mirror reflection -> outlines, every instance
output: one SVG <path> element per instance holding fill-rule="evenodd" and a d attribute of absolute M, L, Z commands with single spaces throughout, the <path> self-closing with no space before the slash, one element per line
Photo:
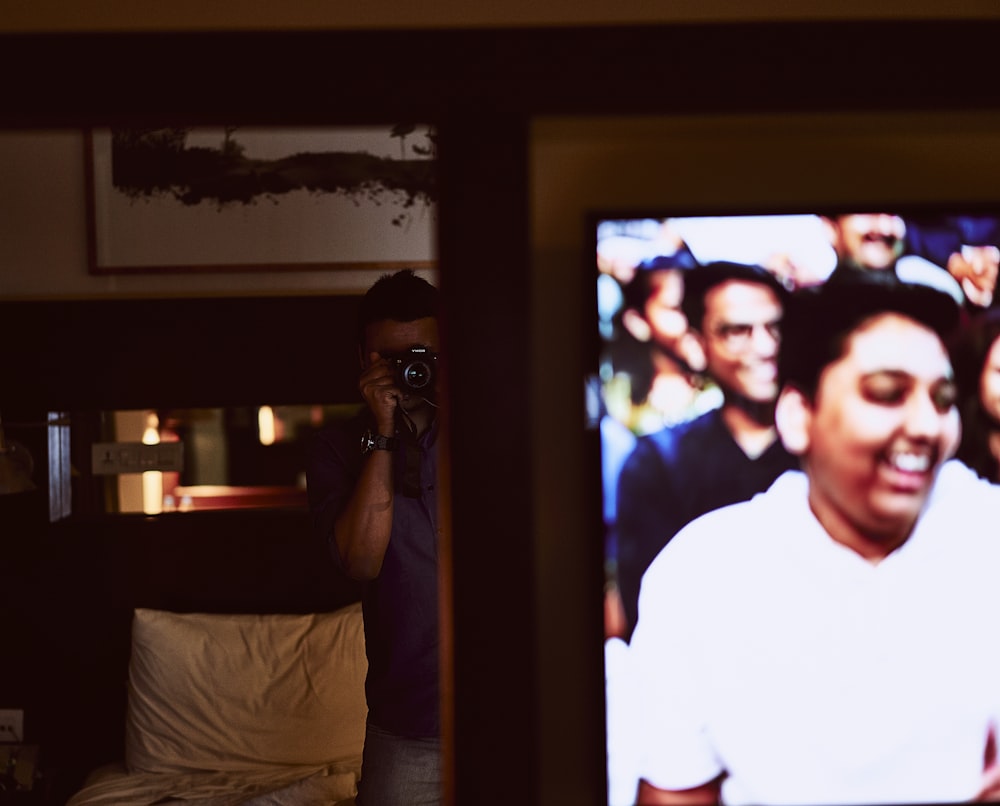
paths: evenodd
<path fill-rule="evenodd" d="M 105 499 L 107 512 L 156 514 L 211 509 L 234 509 L 306 506 L 305 462 L 311 436 L 328 423 L 352 417 L 359 410 L 356 404 L 322 405 L 297 405 L 125 410 L 105 412 L 106 438 L 110 443 L 181 444 L 180 470 L 154 470 L 105 476 Z"/>

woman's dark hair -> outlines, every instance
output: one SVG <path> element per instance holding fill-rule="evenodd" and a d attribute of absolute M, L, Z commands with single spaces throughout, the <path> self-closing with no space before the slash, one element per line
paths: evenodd
<path fill-rule="evenodd" d="M 400 322 L 411 322 L 418 319 L 439 317 L 438 289 L 424 279 L 416 275 L 412 269 L 404 269 L 394 273 L 382 275 L 369 289 L 362 298 L 358 316 L 357 340 L 362 349 L 365 345 L 366 330 L 368 325 L 378 321 L 389 320 Z"/>
<path fill-rule="evenodd" d="M 959 402 L 963 431 L 957 457 L 981 476 L 995 483 L 1000 482 L 1000 465 L 989 448 L 989 436 L 1000 429 L 1000 422 L 987 412 L 982 402 L 980 391 L 982 374 L 991 348 L 1000 336 L 1000 309 L 990 309 L 972 318 L 956 340 L 953 351 L 959 394 Z"/>
<path fill-rule="evenodd" d="M 961 317 L 961 309 L 950 295 L 926 285 L 900 282 L 870 282 L 861 277 L 850 282 L 830 283 L 797 291 L 789 298 L 782 324 L 782 342 L 778 360 L 779 382 L 796 388 L 810 399 L 814 398 L 821 373 L 829 365 L 843 356 L 848 336 L 867 319 L 879 314 L 893 312 L 909 317 L 935 331 L 946 346 L 951 343 Z"/>

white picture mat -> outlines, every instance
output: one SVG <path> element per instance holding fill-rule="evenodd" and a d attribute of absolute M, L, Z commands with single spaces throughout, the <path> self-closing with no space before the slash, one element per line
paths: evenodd
<path fill-rule="evenodd" d="M 356 268 L 366 264 L 402 264 L 425 267 L 433 260 L 436 208 L 420 199 L 407 209 L 404 194 L 385 190 L 376 198 L 299 190 L 272 196 L 259 196 L 251 203 L 220 204 L 205 201 L 190 206 L 167 194 L 132 199 L 112 185 L 111 130 L 95 130 L 92 135 L 93 269 L 96 273 L 159 270 L 290 268 Z M 262 129 L 238 128 L 234 136 L 250 158 L 273 159 L 301 152 L 351 151 L 398 159 L 404 146 L 409 160 L 415 157 L 411 144 L 423 143 L 427 127 L 418 127 L 404 142 L 391 135 L 391 127 L 350 127 L 319 129 Z M 216 147 L 225 136 L 222 129 L 192 129 L 186 145 Z"/>

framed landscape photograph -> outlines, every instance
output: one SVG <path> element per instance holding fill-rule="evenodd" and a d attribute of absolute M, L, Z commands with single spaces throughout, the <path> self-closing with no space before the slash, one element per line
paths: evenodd
<path fill-rule="evenodd" d="M 436 218 L 435 132 L 429 125 L 399 124 L 375 127 L 285 128 L 224 127 L 90 130 L 85 137 L 89 267 L 92 274 L 174 272 L 290 271 L 370 268 L 433 267 Z"/>

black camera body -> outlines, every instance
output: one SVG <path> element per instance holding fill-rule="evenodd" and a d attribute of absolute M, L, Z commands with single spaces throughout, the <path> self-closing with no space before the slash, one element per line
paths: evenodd
<path fill-rule="evenodd" d="M 437 373 L 436 369 L 438 354 L 421 345 L 416 345 L 404 352 L 384 356 L 394 369 L 396 384 L 404 394 L 428 397 L 433 395 Z"/>

